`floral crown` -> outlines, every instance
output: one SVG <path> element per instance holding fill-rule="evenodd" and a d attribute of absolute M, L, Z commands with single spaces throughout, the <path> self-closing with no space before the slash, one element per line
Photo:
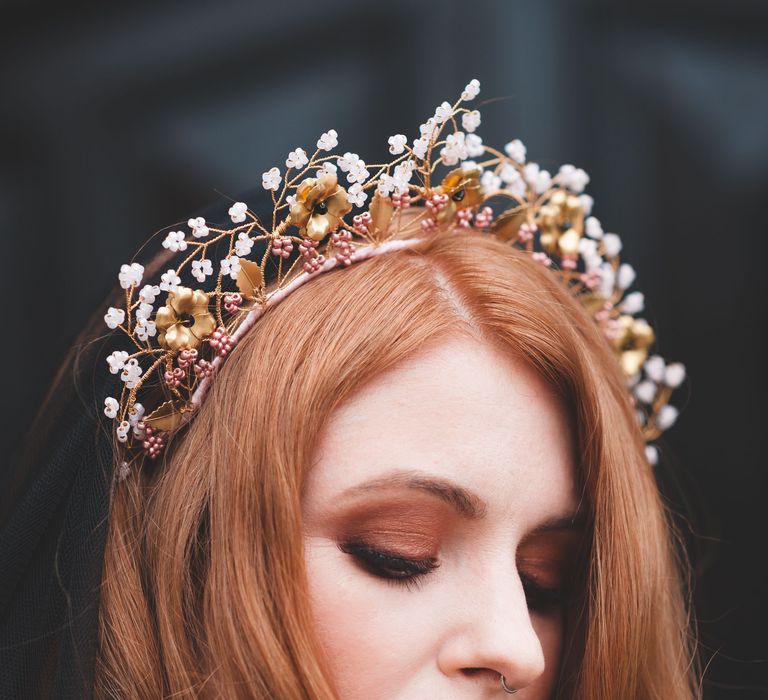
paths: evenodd
<path fill-rule="evenodd" d="M 612 347 L 624 373 L 646 444 L 647 461 L 655 465 L 658 451 L 651 443 L 677 420 L 678 410 L 668 403 L 672 391 L 685 379 L 683 364 L 668 364 L 658 355 L 649 355 L 655 336 L 650 324 L 638 316 L 645 303 L 641 291 L 627 292 L 636 277 L 632 267 L 618 258 L 622 247 L 619 235 L 604 232 L 599 220 L 590 215 L 594 200 L 582 192 L 590 179 L 583 170 L 566 164 L 554 176 L 526 158 L 526 148 L 519 139 L 507 143 L 502 152 L 484 144 L 476 131 L 481 121 L 480 111 L 464 106 L 479 95 L 480 81 L 471 80 L 454 105 L 444 101 L 419 129 L 419 136 L 410 143 L 401 133 L 389 137 L 390 162 L 370 165 L 354 153 L 334 154 L 339 137 L 333 128 L 321 135 L 311 156 L 302 147 L 289 152 L 284 171 L 275 166 L 262 174 L 262 186 L 272 194 L 272 222 L 260 220 L 244 202 L 236 202 L 228 209 L 233 227 L 216 229 L 200 217 L 188 220 L 189 230 L 170 231 L 161 244 L 181 260 L 162 274 L 158 284 L 143 284 L 144 267 L 136 262 L 122 265 L 118 278 L 124 293 L 124 308 L 110 307 L 104 318 L 109 329 L 119 329 L 130 339 L 130 349 L 113 351 L 107 359 L 109 371 L 123 380 L 119 398 L 106 397 L 104 413 L 116 422 L 116 435 L 125 456 L 118 475 L 122 479 L 130 472 L 130 463 L 143 455 L 155 459 L 163 450 L 169 434 L 192 418 L 226 356 L 269 306 L 273 306 L 306 281 L 326 271 L 421 242 L 420 237 L 403 238 L 406 229 L 426 233 L 456 227 L 472 227 L 525 250 L 540 264 L 549 268 L 585 306 Z M 212 291 L 182 285 L 182 273 L 201 284 L 210 276 L 216 280 Z M 492 198 L 509 203 L 497 216 L 486 203 Z M 208 256 L 223 247 L 227 254 L 217 261 Z M 403 216 L 403 210 L 419 204 L 416 216 Z M 435 171 L 441 165 L 452 169 L 436 180 Z"/>

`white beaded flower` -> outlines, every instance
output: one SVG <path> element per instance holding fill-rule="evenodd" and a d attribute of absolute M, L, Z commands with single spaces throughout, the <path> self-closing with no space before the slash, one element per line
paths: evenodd
<path fill-rule="evenodd" d="M 392 179 L 394 189 L 397 194 L 406 194 L 409 190 L 409 184 L 413 174 L 414 164 L 412 160 L 407 160 L 400 163 L 395 167 Z"/>
<path fill-rule="evenodd" d="M 420 138 L 413 141 L 412 150 L 413 152 L 419 159 L 425 159 L 429 141 L 428 138 Z"/>
<path fill-rule="evenodd" d="M 113 351 L 107 358 L 107 362 L 111 373 L 116 374 L 123 368 L 129 357 L 129 353 L 124 351 Z"/>
<path fill-rule="evenodd" d="M 111 397 L 107 397 L 104 402 L 105 404 L 104 412 L 106 416 L 112 419 L 116 418 L 118 412 L 119 406 L 119 402 L 115 398 Z"/>
<path fill-rule="evenodd" d="M 561 183 L 566 187 L 577 194 L 581 193 L 589 182 L 590 178 L 585 171 L 570 164 L 565 164 L 560 167 L 558 177 Z"/>
<path fill-rule="evenodd" d="M 330 151 L 338 145 L 338 135 L 335 129 L 331 129 L 328 131 L 323 133 L 317 142 L 317 148 L 324 151 Z"/>
<path fill-rule="evenodd" d="M 347 198 L 350 203 L 356 206 L 363 206 L 363 205 L 367 198 L 367 194 L 362 190 L 362 186 L 360 183 L 356 183 L 351 185 L 347 192 Z"/>
<path fill-rule="evenodd" d="M 319 178 L 326 174 L 333 175 L 337 175 L 337 166 L 333 163 L 329 161 L 324 161 L 321 166 L 316 172 L 316 176 Z"/>
<path fill-rule="evenodd" d="M 402 134 L 396 134 L 389 137 L 388 141 L 389 145 L 389 152 L 394 155 L 397 155 L 403 153 L 407 144 L 407 137 Z"/>
<path fill-rule="evenodd" d="M 139 300 L 144 303 L 153 304 L 156 298 L 159 294 L 160 290 L 159 286 L 155 285 L 145 285 L 141 290 L 139 294 Z"/>
<path fill-rule="evenodd" d="M 187 223 L 195 238 L 200 238 L 208 236 L 210 232 L 203 217 L 198 217 L 194 218 L 190 218 Z"/>
<path fill-rule="evenodd" d="M 462 114 L 462 123 L 463 129 L 467 132 L 473 132 L 481 125 L 481 115 L 478 110 L 474 110 Z"/>
<path fill-rule="evenodd" d="M 147 319 L 139 319 L 135 328 L 135 334 L 139 340 L 146 342 L 150 337 L 154 337 L 156 335 L 157 331 L 155 322 Z"/>
<path fill-rule="evenodd" d="M 299 169 L 304 167 L 309 161 L 306 151 L 301 148 L 297 148 L 290 152 L 285 162 L 287 168 L 295 168 Z"/>
<path fill-rule="evenodd" d="M 511 159 L 522 165 L 525 161 L 527 149 L 521 140 L 515 139 L 505 145 L 504 149 L 506 153 Z"/>
<path fill-rule="evenodd" d="M 470 101 L 477 97 L 480 91 L 480 82 L 476 79 L 472 79 L 465 87 L 463 92 L 461 96 L 462 100 L 466 101 Z"/>
<path fill-rule="evenodd" d="M 493 171 L 487 170 L 481 175 L 480 182 L 481 188 L 485 194 L 490 194 L 502 188 L 502 182 L 499 176 L 495 175 Z"/>
<path fill-rule="evenodd" d="M 456 132 L 446 137 L 446 143 L 440 152 L 442 162 L 448 166 L 456 165 L 461 160 L 465 159 L 469 156 L 467 149 L 465 140 L 466 136 L 463 132 Z"/>
<path fill-rule="evenodd" d="M 221 271 L 223 275 L 229 275 L 234 280 L 236 280 L 241 267 L 239 256 L 233 255 L 221 260 Z"/>
<path fill-rule="evenodd" d="M 546 170 L 541 169 L 537 163 L 529 163 L 524 166 L 523 173 L 524 178 L 533 189 L 536 194 L 543 194 L 552 185 L 552 179 L 550 173 Z"/>
<path fill-rule="evenodd" d="M 122 309 L 118 309 L 114 307 L 109 307 L 107 314 L 105 314 L 104 319 L 108 327 L 113 330 L 125 321 L 125 311 Z"/>
<path fill-rule="evenodd" d="M 118 276 L 120 285 L 123 289 L 127 289 L 132 286 L 137 286 L 141 283 L 144 271 L 144 267 L 137 263 L 131 263 L 130 265 L 126 264 L 122 265 Z"/>
<path fill-rule="evenodd" d="M 135 388 L 141 376 L 143 371 L 136 358 L 130 358 L 125 364 L 121 372 L 120 378 L 125 384 L 126 388 L 131 389 Z"/>
<path fill-rule="evenodd" d="M 243 202 L 236 202 L 229 208 L 228 212 L 233 223 L 241 223 L 246 220 L 247 205 Z"/>
<path fill-rule="evenodd" d="M 239 233 L 237 241 L 235 243 L 235 252 L 238 257 L 245 257 L 250 253 L 254 243 L 253 241 L 245 231 Z"/>
<path fill-rule="evenodd" d="M 476 134 L 471 133 L 466 135 L 464 140 L 468 156 L 472 158 L 482 156 L 485 152 L 482 141 L 482 138 Z"/>
<path fill-rule="evenodd" d="M 434 119 L 437 124 L 442 124 L 446 121 L 452 116 L 453 112 L 452 106 L 446 101 L 445 101 L 435 109 Z"/>
<path fill-rule="evenodd" d="M 213 274 L 212 262 L 210 259 L 192 260 L 191 267 L 191 273 L 199 283 L 204 282 L 207 276 Z"/>
<path fill-rule="evenodd" d="M 277 167 L 273 167 L 268 171 L 264 172 L 262 175 L 262 185 L 265 190 L 276 191 L 280 186 L 282 180 L 280 171 Z"/>
<path fill-rule="evenodd" d="M 174 269 L 170 269 L 161 275 L 161 282 L 159 286 L 160 289 L 167 292 L 173 292 L 177 291 L 178 287 L 181 283 L 181 280 Z"/>
<path fill-rule="evenodd" d="M 393 192 L 395 185 L 394 178 L 390 175 L 385 173 L 380 176 L 379 181 L 377 187 L 377 192 L 382 196 L 387 197 Z"/>
<path fill-rule="evenodd" d="M 162 244 L 163 247 L 172 251 L 175 252 L 186 250 L 187 246 L 184 233 L 180 231 L 170 231 Z"/>

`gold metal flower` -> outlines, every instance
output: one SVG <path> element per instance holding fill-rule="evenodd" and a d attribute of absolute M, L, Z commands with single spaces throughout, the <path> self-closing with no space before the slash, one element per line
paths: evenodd
<path fill-rule="evenodd" d="M 296 201 L 290 210 L 290 222 L 301 229 L 301 234 L 315 241 L 319 241 L 339 227 L 342 217 L 353 209 L 347 198 L 347 191 L 339 185 L 336 175 L 325 173 L 318 178 L 308 178 L 300 183 L 296 192 Z"/>
<path fill-rule="evenodd" d="M 630 377 L 636 374 L 641 368 L 648 356 L 649 348 L 653 344 L 655 337 L 653 330 L 646 321 L 627 315 L 621 315 L 618 319 L 618 332 L 613 341 L 613 345 L 619 357 L 620 364 L 626 377 Z"/>
<path fill-rule="evenodd" d="M 439 222 L 453 219 L 457 211 L 477 206 L 483 202 L 483 194 L 480 182 L 481 171 L 475 168 L 470 169 L 456 168 L 445 175 L 438 190 L 443 194 L 448 195 L 448 205 L 440 211 L 437 218 Z"/>
<path fill-rule="evenodd" d="M 550 254 L 557 253 L 561 256 L 577 256 L 579 251 L 579 242 L 584 232 L 584 209 L 579 197 L 567 194 L 564 190 L 558 190 L 549 200 L 547 204 L 540 207 L 536 222 L 542 233 L 540 240 L 543 248 Z"/>
<path fill-rule="evenodd" d="M 169 292 L 167 303 L 156 312 L 156 326 L 159 332 L 157 341 L 164 347 L 176 351 L 186 348 L 193 349 L 199 347 L 203 339 L 211 334 L 215 327 L 215 321 L 208 309 L 208 297 L 204 292 L 184 287 L 180 287 L 175 291 Z"/>

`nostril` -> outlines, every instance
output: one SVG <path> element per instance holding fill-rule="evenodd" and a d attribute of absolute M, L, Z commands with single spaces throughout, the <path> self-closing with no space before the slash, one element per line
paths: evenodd
<path fill-rule="evenodd" d="M 498 672 L 486 667 L 466 667 L 461 669 L 464 675 L 471 677 L 478 677 L 487 676 L 495 682 L 499 674 Z"/>

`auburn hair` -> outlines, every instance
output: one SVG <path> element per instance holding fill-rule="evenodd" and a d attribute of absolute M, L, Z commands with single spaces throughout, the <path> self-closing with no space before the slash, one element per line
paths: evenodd
<path fill-rule="evenodd" d="M 528 362 L 568 402 L 577 433 L 577 478 L 588 514 L 588 544 L 579 591 L 569 612 L 564 653 L 556 697 L 595 700 L 689 700 L 700 697 L 685 568 L 670 519 L 658 491 L 619 365 L 593 320 L 551 272 L 520 251 L 487 236 L 464 231 L 436 236 L 416 248 L 393 252 L 319 276 L 267 311 L 227 358 L 197 416 L 170 442 L 164 458 L 151 469 L 136 470 L 113 492 L 102 584 L 95 696 L 103 698 L 209 697 L 332 700 L 337 695 L 313 627 L 305 574 L 300 499 L 318 435 L 334 409 L 367 382 L 428 345 L 461 333 L 482 339 Z"/>

